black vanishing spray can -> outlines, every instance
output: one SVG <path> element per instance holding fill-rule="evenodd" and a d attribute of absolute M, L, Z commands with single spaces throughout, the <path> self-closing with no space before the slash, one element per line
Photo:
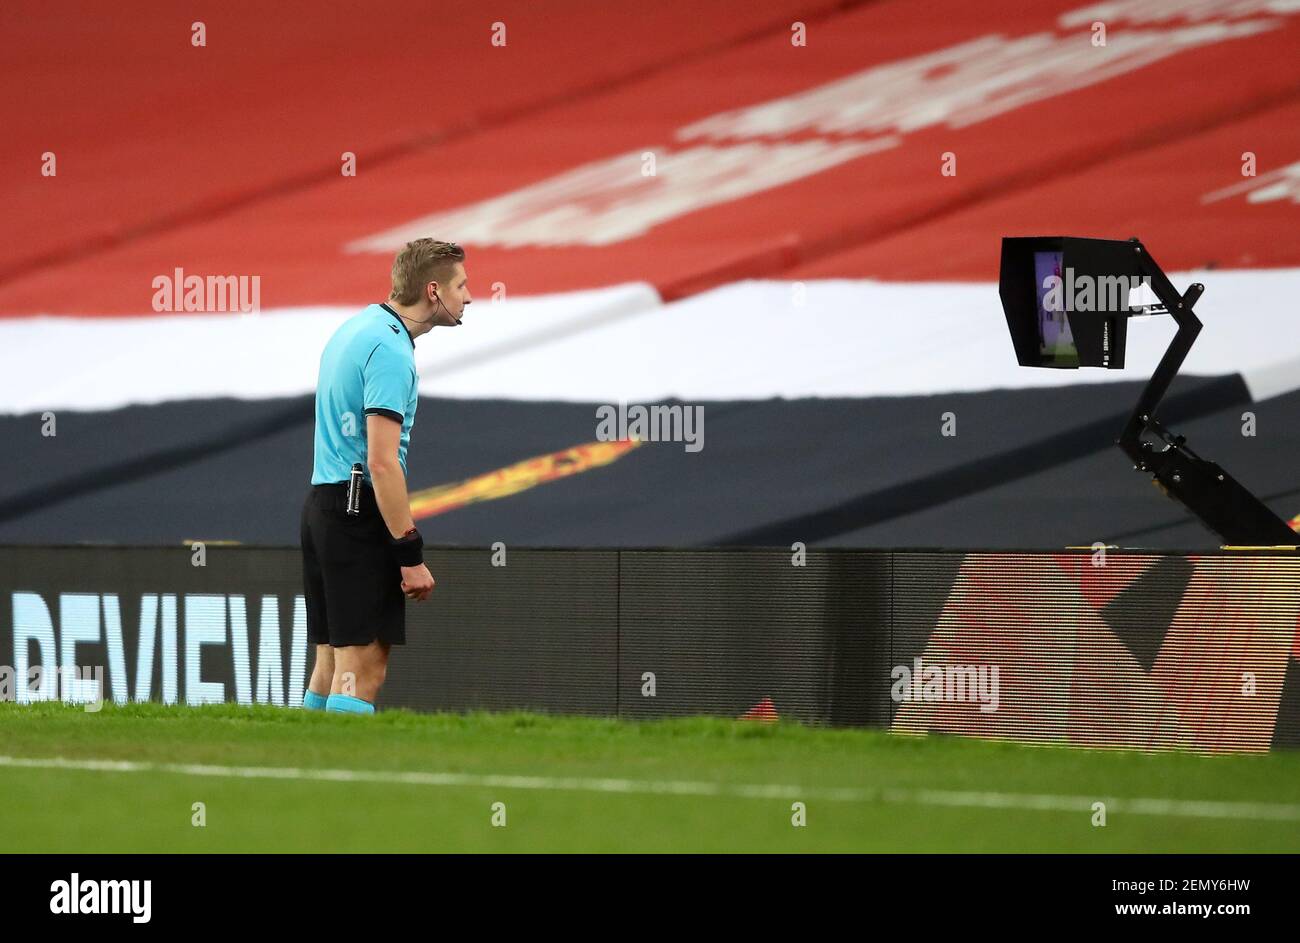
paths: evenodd
<path fill-rule="evenodd" d="M 362 483 L 364 479 L 363 467 L 361 463 L 354 463 L 352 467 L 348 485 L 346 509 L 347 515 L 358 516 Z"/>

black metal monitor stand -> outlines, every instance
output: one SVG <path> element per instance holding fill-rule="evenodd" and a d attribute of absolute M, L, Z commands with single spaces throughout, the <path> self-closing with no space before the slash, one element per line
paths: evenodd
<path fill-rule="evenodd" d="M 1135 470 L 1152 473 L 1154 482 L 1171 498 L 1180 502 L 1229 545 L 1260 546 L 1300 545 L 1300 535 L 1218 465 L 1201 458 L 1185 446 L 1185 436 L 1172 436 L 1154 417 L 1155 409 L 1178 371 L 1203 325 L 1192 310 L 1205 288 L 1196 282 L 1181 296 L 1140 242 L 1135 238 L 1130 240 L 1160 305 L 1130 310 L 1129 315 L 1169 313 L 1179 327 L 1116 444 L 1134 461 Z M 1144 433 L 1151 433 L 1165 444 L 1160 450 L 1142 438 Z"/>

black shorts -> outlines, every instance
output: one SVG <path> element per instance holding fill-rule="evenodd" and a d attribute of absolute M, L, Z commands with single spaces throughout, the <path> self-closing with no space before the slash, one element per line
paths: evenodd
<path fill-rule="evenodd" d="M 367 645 L 377 640 L 396 645 L 405 644 L 405 596 L 401 590 L 401 569 L 393 555 L 388 531 L 369 485 L 363 485 L 359 516 L 346 514 L 346 483 L 313 486 L 309 491 L 302 511 L 301 538 L 308 638 L 311 644 L 328 644 L 336 647 Z"/>

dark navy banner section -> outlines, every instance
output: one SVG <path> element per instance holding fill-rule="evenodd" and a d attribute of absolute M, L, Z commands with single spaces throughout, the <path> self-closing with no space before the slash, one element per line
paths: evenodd
<path fill-rule="evenodd" d="M 854 399 L 785 399 L 655 403 L 663 421 L 638 423 L 641 403 L 612 417 L 609 404 L 422 398 L 408 458 L 412 513 L 427 541 L 441 545 L 616 546 L 776 546 L 1013 548 L 1106 544 L 1164 550 L 1213 550 L 1223 542 L 1179 504 L 1161 495 L 1115 445 L 1144 383 L 1126 382 Z M 0 542 L 33 545 L 87 542 L 136 545 L 225 540 L 271 547 L 294 542 L 312 465 L 312 397 L 271 401 L 203 400 L 136 406 L 104 413 L 58 412 L 55 428 L 39 414 L 0 417 L 0 439 L 14 445 L 0 452 Z M 1176 378 L 1159 417 L 1236 477 L 1286 521 L 1300 514 L 1300 391 L 1253 403 L 1240 376 Z"/>
<path fill-rule="evenodd" d="M 936 732 L 1095 747 L 1247 752 L 1300 744 L 1300 559 L 1294 551 L 1160 554 L 1113 551 L 1031 552 L 728 550 L 531 549 L 494 547 L 427 549 L 425 558 L 438 583 L 428 604 L 408 604 L 408 645 L 396 652 L 380 706 L 425 711 L 522 709 L 644 719 L 697 714 L 783 718 L 818 724 L 875 726 L 910 733 Z M 227 702 L 299 707 L 310 664 L 298 550 L 196 544 L 171 548 L 0 546 L 0 697 L 25 702 L 58 698 L 96 710 L 105 700 L 194 705 Z"/>

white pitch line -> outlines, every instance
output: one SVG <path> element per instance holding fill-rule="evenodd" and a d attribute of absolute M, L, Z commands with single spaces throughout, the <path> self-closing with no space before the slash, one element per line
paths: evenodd
<path fill-rule="evenodd" d="M 878 803 L 1033 811 L 1054 811 L 1091 814 L 1093 802 L 1105 802 L 1108 813 L 1168 817 L 1286 821 L 1300 821 L 1300 805 L 1149 798 L 1126 799 L 1061 795 L 962 791 L 800 787 L 780 784 L 737 784 L 696 781 L 657 781 L 614 778 L 560 777 L 436 772 L 328 769 L 159 763 L 101 759 L 35 758 L 0 756 L 0 767 L 132 773 L 157 773 L 226 778 L 351 782 L 602 793 L 828 801 L 858 803 Z"/>

